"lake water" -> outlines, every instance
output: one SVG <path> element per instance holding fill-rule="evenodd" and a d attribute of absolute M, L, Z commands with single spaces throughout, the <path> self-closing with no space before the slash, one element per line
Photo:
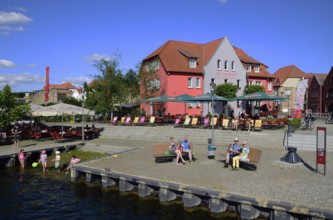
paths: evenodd
<path fill-rule="evenodd" d="M 0 196 L 0 212 L 1 219 L 175 219 L 179 220 L 184 219 L 238 219 L 234 213 L 215 216 L 211 216 L 207 208 L 197 208 L 193 210 L 184 211 L 184 208 L 181 202 L 176 202 L 171 205 L 162 205 L 157 198 L 141 199 L 133 193 L 121 194 L 116 187 L 114 190 L 103 190 L 100 185 L 90 186 L 84 183 L 70 183 L 70 174 L 58 173 L 54 170 L 50 170 L 46 176 L 42 176 L 42 171 L 40 167 L 34 168 L 28 167 L 22 172 L 19 167 L 12 168 L 0 169 L 0 175 L 1 179 L 0 184 L 1 191 Z"/>

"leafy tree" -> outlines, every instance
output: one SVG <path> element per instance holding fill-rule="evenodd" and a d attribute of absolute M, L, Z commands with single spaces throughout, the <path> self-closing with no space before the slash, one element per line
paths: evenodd
<path fill-rule="evenodd" d="M 105 114 L 105 116 L 110 109 L 112 113 L 115 103 L 121 103 L 126 98 L 128 93 L 125 89 L 125 85 L 122 73 L 118 67 L 119 63 L 117 59 L 115 58 L 111 60 L 104 59 L 97 61 L 94 65 L 100 73 L 94 76 L 94 80 L 90 87 L 84 84 L 86 99 L 85 103 L 87 107 L 95 110 L 96 112 Z"/>
<path fill-rule="evenodd" d="M 245 87 L 244 92 L 244 94 L 249 94 L 257 92 L 265 92 L 265 90 L 264 86 L 260 85 L 247 85 L 249 86 Z"/>
<path fill-rule="evenodd" d="M 237 85 L 234 85 L 230 83 L 226 83 L 218 85 L 215 91 L 216 94 L 220 96 L 222 96 L 226 98 L 232 98 L 236 97 L 236 92 L 237 94 L 238 89 Z"/>
<path fill-rule="evenodd" d="M 16 102 L 15 97 L 15 96 L 12 92 L 10 87 L 7 84 L 0 93 L 0 126 L 4 126 L 4 127 L 17 120 L 23 117 L 28 115 L 29 113 L 30 108 L 28 104 L 24 103 L 20 103 Z"/>
<path fill-rule="evenodd" d="M 142 93 L 142 97 L 140 98 L 146 98 L 153 97 L 156 92 L 160 89 L 160 83 L 159 85 L 160 80 L 157 73 L 157 66 L 159 62 L 156 60 L 152 60 L 154 61 L 145 61 L 147 62 L 141 64 L 139 72 L 140 85 L 140 89 Z"/>
<path fill-rule="evenodd" d="M 77 98 L 71 97 L 66 97 L 66 98 L 62 100 L 62 102 L 68 104 L 77 106 L 81 107 L 82 105 L 82 101 L 75 99 Z"/>
<path fill-rule="evenodd" d="M 124 77 L 124 81 L 126 88 L 128 92 L 128 98 L 130 102 L 131 102 L 137 98 L 139 97 L 140 89 L 140 87 L 138 75 L 134 70 L 130 69 L 131 70 L 128 70 Z"/>

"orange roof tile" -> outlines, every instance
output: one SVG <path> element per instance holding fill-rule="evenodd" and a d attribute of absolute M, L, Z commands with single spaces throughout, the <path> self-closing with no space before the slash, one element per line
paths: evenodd
<path fill-rule="evenodd" d="M 308 75 L 306 74 L 301 70 L 294 65 L 290 65 L 290 66 L 283 67 L 277 70 L 274 74 L 275 77 L 282 78 L 286 78 L 284 79 L 291 78 L 298 78 L 307 77 Z M 282 84 L 285 80 L 283 82 L 280 80 L 280 81 Z"/>
<path fill-rule="evenodd" d="M 188 42 L 174 41 L 172 40 L 168 41 L 156 50 L 146 57 L 143 61 L 147 61 L 152 59 L 158 56 L 160 59 L 161 63 L 168 72 L 180 72 L 199 73 L 203 73 L 203 66 L 205 66 L 211 58 L 214 53 L 221 42 L 222 42 L 223 38 L 204 44 L 192 43 Z M 189 68 L 189 58 L 195 58 L 197 62 L 196 68 Z"/>

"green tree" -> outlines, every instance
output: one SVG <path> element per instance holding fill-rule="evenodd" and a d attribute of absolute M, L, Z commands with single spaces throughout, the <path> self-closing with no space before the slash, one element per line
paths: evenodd
<path fill-rule="evenodd" d="M 225 83 L 217 86 L 215 92 L 217 95 L 222 96 L 226 98 L 232 98 L 236 97 L 236 92 L 237 94 L 238 89 L 237 85 L 234 85 L 230 83 Z"/>
<path fill-rule="evenodd" d="M 140 82 L 140 88 L 142 96 L 141 98 L 146 98 L 153 97 L 155 94 L 160 88 L 160 81 L 159 77 L 157 73 L 159 62 L 158 60 L 155 60 L 151 61 L 147 61 L 141 64 L 138 76 L 139 76 Z"/>
<path fill-rule="evenodd" d="M 131 69 L 127 71 L 124 77 L 124 81 L 126 88 L 128 92 L 128 96 L 129 102 L 133 102 L 135 99 L 139 98 L 140 91 L 140 87 L 138 75 L 134 70 Z"/>
<path fill-rule="evenodd" d="M 0 93 L 0 126 L 4 126 L 4 127 L 17 120 L 29 114 L 30 108 L 28 104 L 24 103 L 17 103 L 15 99 L 15 95 L 12 93 L 11 89 L 7 84 Z"/>
<path fill-rule="evenodd" d="M 111 60 L 104 59 L 97 61 L 94 65 L 100 73 L 94 76 L 94 82 L 88 87 L 85 83 L 84 86 L 86 97 L 85 104 L 87 108 L 94 109 L 97 113 L 101 113 L 106 116 L 109 110 L 112 112 L 116 103 L 120 103 L 125 100 L 128 94 L 126 89 L 122 73 L 118 67 L 119 63 L 117 59 L 115 58 Z"/>
<path fill-rule="evenodd" d="M 249 86 L 245 87 L 244 92 L 244 94 L 249 94 L 257 92 L 265 92 L 265 90 L 264 86 L 260 85 L 247 85 Z"/>
<path fill-rule="evenodd" d="M 66 97 L 66 98 L 62 100 L 62 102 L 68 104 L 77 106 L 81 107 L 82 105 L 82 101 L 79 100 L 73 97 Z"/>

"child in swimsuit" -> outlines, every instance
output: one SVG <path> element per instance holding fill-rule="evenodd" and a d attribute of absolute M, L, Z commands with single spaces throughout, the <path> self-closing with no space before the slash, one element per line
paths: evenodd
<path fill-rule="evenodd" d="M 56 154 L 55 159 L 51 160 L 55 162 L 55 169 L 57 169 L 60 174 L 60 159 L 61 161 L 60 153 L 61 152 L 57 151 L 54 153 Z"/>
<path fill-rule="evenodd" d="M 21 149 L 18 155 L 19 163 L 20 161 L 21 168 L 24 168 L 25 164 L 26 157 L 23 149 Z"/>
<path fill-rule="evenodd" d="M 41 161 L 43 169 L 43 174 L 45 174 L 45 172 L 48 172 L 47 167 L 47 155 L 45 150 L 42 150 L 41 153 L 40 158 L 38 162 L 39 164 Z"/>

